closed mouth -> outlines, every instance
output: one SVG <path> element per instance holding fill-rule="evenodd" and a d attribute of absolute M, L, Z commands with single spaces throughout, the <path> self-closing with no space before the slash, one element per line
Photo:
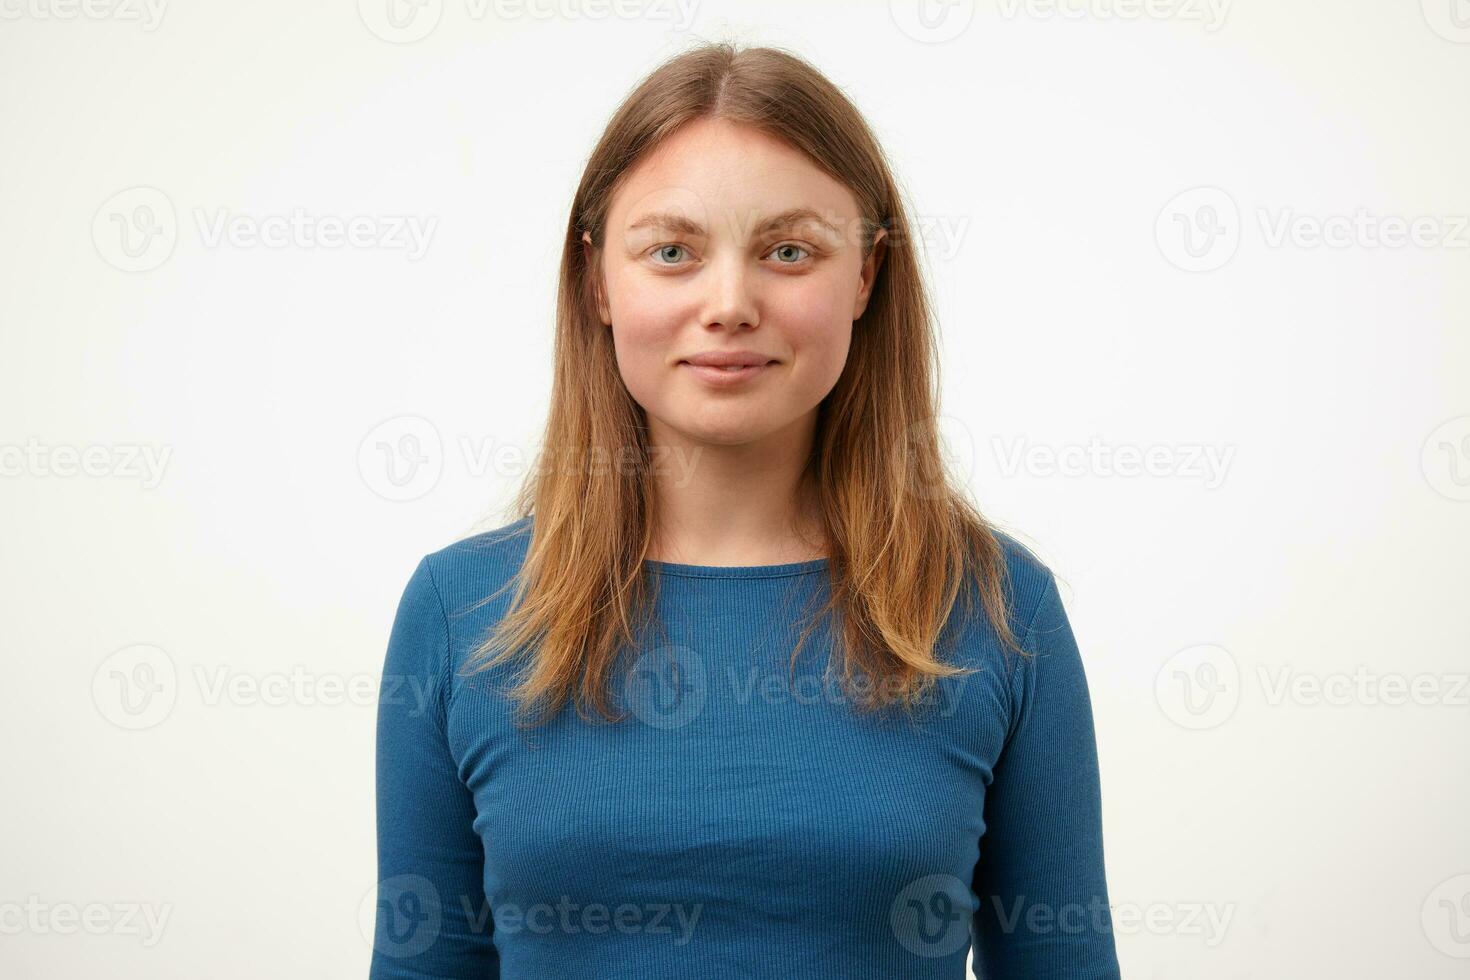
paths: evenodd
<path fill-rule="evenodd" d="M 764 363 L 754 363 L 731 365 L 720 365 L 704 364 L 688 361 L 680 361 L 681 364 L 697 367 L 701 367 L 733 372 L 754 367 L 765 367 L 779 362 L 772 360 Z"/>

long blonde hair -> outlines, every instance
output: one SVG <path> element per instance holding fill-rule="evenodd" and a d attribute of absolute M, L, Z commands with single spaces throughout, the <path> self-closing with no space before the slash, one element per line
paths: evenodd
<path fill-rule="evenodd" d="M 558 287 L 553 387 L 540 462 L 521 485 L 512 507 L 523 519 L 534 515 L 524 561 L 505 587 L 517 589 L 509 610 L 470 655 L 465 674 L 522 656 L 514 698 L 521 721 L 539 707 L 539 723 L 574 699 L 579 717 L 616 720 L 607 695 L 620 650 L 636 646 L 635 635 L 650 619 L 659 577 L 642 572 L 653 539 L 655 495 L 645 416 L 620 379 L 611 335 L 597 313 L 593 262 L 581 242 L 584 231 L 600 250 L 611 200 L 623 176 L 649 151 L 692 119 L 717 118 L 751 126 L 792 145 L 853 192 L 865 222 L 864 255 L 871 253 L 878 228 L 886 229 L 885 254 L 863 315 L 854 323 L 848 359 L 838 382 L 819 407 L 814 449 L 805 476 L 815 483 L 828 550 L 831 598 L 801 633 L 791 664 L 821 616 L 835 612 L 842 626 L 832 634 L 843 686 L 859 710 L 918 705 L 939 679 L 973 672 L 943 661 L 935 650 L 959 594 L 969 610 L 974 590 L 1003 646 L 1020 651 L 1009 622 L 1006 557 L 994 530 L 951 481 L 944 468 L 936 416 L 938 362 L 930 306 L 900 195 L 883 152 L 854 105 L 812 65 L 780 49 L 709 43 L 668 60 L 641 82 L 616 111 L 590 156 L 574 198 L 564 239 Z"/>

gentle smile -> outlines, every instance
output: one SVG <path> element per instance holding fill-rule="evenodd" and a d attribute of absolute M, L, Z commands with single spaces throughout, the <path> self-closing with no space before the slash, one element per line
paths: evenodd
<path fill-rule="evenodd" d="M 762 367 L 777 363 L 775 360 L 757 365 L 702 365 L 687 361 L 682 361 L 678 363 L 698 367 L 708 367 L 724 371 L 735 371 L 742 370 L 753 367 Z"/>
<path fill-rule="evenodd" d="M 753 362 L 747 357 L 744 363 L 717 363 L 720 359 L 711 357 L 694 360 L 681 360 L 677 366 L 684 368 L 708 386 L 719 388 L 743 384 L 764 374 L 769 367 L 780 362 L 773 360 Z"/>

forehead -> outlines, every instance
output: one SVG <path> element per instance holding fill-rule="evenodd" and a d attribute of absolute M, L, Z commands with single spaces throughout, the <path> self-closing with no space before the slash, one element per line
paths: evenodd
<path fill-rule="evenodd" d="M 610 204 L 608 223 L 613 228 L 625 228 L 647 213 L 674 211 L 684 213 L 700 223 L 719 225 L 718 218 L 778 213 L 802 206 L 839 218 L 856 218 L 859 213 L 856 199 L 849 189 L 815 165 L 805 154 L 782 141 L 756 129 L 724 120 L 702 119 L 687 124 L 664 141 L 629 171 Z"/>

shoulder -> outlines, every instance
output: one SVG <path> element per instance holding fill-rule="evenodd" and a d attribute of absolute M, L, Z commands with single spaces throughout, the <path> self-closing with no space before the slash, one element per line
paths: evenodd
<path fill-rule="evenodd" d="M 428 578 L 443 605 L 446 615 L 452 617 L 472 604 L 482 602 L 509 583 L 521 566 L 529 545 L 532 518 L 525 517 L 503 526 L 466 537 L 424 555 L 418 571 Z"/>
<path fill-rule="evenodd" d="M 953 646 L 948 640 L 942 641 L 946 649 L 952 651 L 958 665 L 994 673 L 1000 677 L 1010 677 L 1016 665 L 1015 651 L 1001 640 L 1001 625 L 996 618 L 994 609 L 983 601 L 983 595 L 992 589 L 998 589 L 1005 613 L 1005 624 L 1017 643 L 1024 644 L 1035 624 L 1044 618 L 1056 595 L 1055 579 L 1052 570 L 1022 539 L 1018 533 L 999 529 L 991 525 L 989 530 L 999 548 L 998 581 L 981 582 L 979 568 L 974 569 L 966 577 L 964 595 L 951 610 L 951 617 L 945 628 L 946 634 L 953 637 Z"/>
<path fill-rule="evenodd" d="M 424 560 L 435 569 L 492 565 L 509 561 L 518 565 L 529 545 L 533 518 L 528 516 L 497 528 L 468 536 L 428 553 Z"/>
<path fill-rule="evenodd" d="M 458 670 L 489 630 L 506 614 L 514 598 L 513 580 L 522 565 L 530 540 L 530 518 L 523 518 L 501 527 L 472 535 L 424 554 L 418 561 L 402 594 L 394 630 L 399 661 L 430 656 L 423 651 L 438 649 L 435 655 L 442 670 Z"/>
<path fill-rule="evenodd" d="M 1039 619 L 1044 618 L 1051 606 L 1059 601 L 1054 573 L 1035 553 L 1012 533 L 992 528 L 992 532 L 1000 544 L 1006 571 L 1006 584 L 1011 628 L 1019 640 Z"/>

